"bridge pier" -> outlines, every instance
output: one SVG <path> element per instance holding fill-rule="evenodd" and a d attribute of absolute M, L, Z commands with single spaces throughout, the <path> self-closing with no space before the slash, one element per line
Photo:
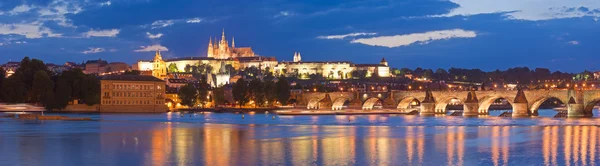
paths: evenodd
<path fill-rule="evenodd" d="M 513 108 L 512 113 L 512 117 L 526 117 L 530 116 L 528 107 L 527 103 L 513 103 L 512 108 Z"/>
<path fill-rule="evenodd" d="M 474 91 L 471 91 L 467 96 L 467 98 L 463 105 L 463 116 L 478 116 L 479 114 L 479 104 L 478 100 Z"/>
<path fill-rule="evenodd" d="M 527 117 L 531 115 L 529 113 L 528 102 L 525 95 L 523 90 L 521 88 L 517 93 L 517 94 L 512 105 L 513 110 L 512 113 L 512 117 Z"/>
<path fill-rule="evenodd" d="M 420 115 L 429 116 L 430 116 L 434 115 L 436 110 L 435 109 L 436 107 L 435 100 L 431 92 L 432 91 L 427 90 L 426 93 L 425 99 L 419 104 L 421 104 L 420 109 Z"/>
<path fill-rule="evenodd" d="M 583 104 L 580 104 L 576 103 L 574 104 L 568 104 L 567 107 L 568 111 L 567 116 L 570 117 L 587 117 L 587 115 L 584 110 Z"/>
<path fill-rule="evenodd" d="M 435 110 L 435 103 L 421 103 L 420 110 L 420 115 L 425 115 L 430 116 L 435 114 L 436 113 Z"/>

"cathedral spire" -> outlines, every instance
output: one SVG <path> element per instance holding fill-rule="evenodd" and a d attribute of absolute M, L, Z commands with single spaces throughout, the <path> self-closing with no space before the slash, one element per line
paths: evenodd
<path fill-rule="evenodd" d="M 154 61 L 161 60 L 162 60 L 161 53 L 160 55 L 160 50 L 158 49 L 157 48 L 156 53 L 154 59 Z"/>
<path fill-rule="evenodd" d="M 232 37 L 232 46 L 230 47 L 235 48 L 235 39 L 236 38 Z"/>
<path fill-rule="evenodd" d="M 222 31 L 222 36 L 221 40 L 226 40 L 225 36 L 224 27 Z"/>

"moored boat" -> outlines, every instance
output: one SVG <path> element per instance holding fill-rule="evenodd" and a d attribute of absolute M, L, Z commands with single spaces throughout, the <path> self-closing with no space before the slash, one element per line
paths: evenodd
<path fill-rule="evenodd" d="M 42 112 L 46 110 L 44 107 L 41 107 L 28 104 L 0 104 L 0 112 Z"/>

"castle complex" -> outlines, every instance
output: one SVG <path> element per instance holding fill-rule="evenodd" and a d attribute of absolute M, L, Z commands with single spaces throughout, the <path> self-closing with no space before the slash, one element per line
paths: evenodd
<path fill-rule="evenodd" d="M 376 75 L 380 77 L 390 77 L 389 67 L 387 62 L 383 58 L 380 64 L 356 64 L 345 61 L 303 61 L 300 53 L 295 51 L 292 62 L 279 62 L 273 57 L 258 56 L 250 47 L 235 47 L 235 41 L 233 37 L 230 46 L 223 30 L 220 40 L 209 38 L 206 56 L 198 56 L 170 59 L 163 60 L 159 51 L 157 51 L 152 61 L 140 61 L 133 65 L 133 69 L 142 71 L 142 73 L 162 79 L 173 78 L 173 75 L 190 73 L 190 66 L 210 65 L 212 70 L 208 71 L 206 77 L 211 85 L 216 86 L 231 82 L 225 72 L 226 66 L 230 66 L 236 70 L 242 70 L 246 68 L 255 67 L 264 70 L 268 70 L 276 75 L 296 76 L 301 79 L 308 79 L 310 75 L 320 75 L 324 78 L 331 79 L 349 79 L 358 77 L 352 75 L 353 71 L 362 71 L 367 78 Z"/>
<path fill-rule="evenodd" d="M 221 39 L 218 43 L 216 39 L 215 39 L 213 44 L 212 36 L 209 40 L 209 42 L 207 50 L 207 57 L 211 58 L 220 59 L 227 59 L 241 57 L 254 57 L 255 55 L 253 51 L 250 47 L 244 47 L 236 48 L 235 45 L 235 40 L 236 39 L 232 38 L 232 43 L 231 47 L 230 47 L 228 42 L 225 37 L 225 33 L 223 30 L 222 34 Z"/>

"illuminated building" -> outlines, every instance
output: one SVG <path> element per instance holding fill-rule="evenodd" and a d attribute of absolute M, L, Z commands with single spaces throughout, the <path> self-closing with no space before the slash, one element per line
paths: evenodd
<path fill-rule="evenodd" d="M 228 42 L 225 37 L 225 34 L 224 29 L 222 33 L 221 39 L 218 43 L 216 39 L 215 39 L 213 44 L 213 41 L 211 37 L 209 40 L 207 51 L 207 57 L 211 58 L 220 59 L 228 59 L 242 57 L 253 57 L 256 55 L 255 54 L 251 48 L 252 47 L 244 47 L 236 48 L 235 45 L 235 41 L 233 37 L 232 39 L 232 43 L 231 47 L 230 47 Z"/>
<path fill-rule="evenodd" d="M 112 112 L 116 111 L 121 112 L 166 112 L 167 110 L 165 103 L 165 82 L 162 80 L 152 76 L 136 75 L 109 75 L 101 77 L 101 99 L 100 112 Z"/>
<path fill-rule="evenodd" d="M 152 75 L 158 78 L 163 79 L 169 77 L 169 74 L 178 73 L 190 73 L 186 70 L 186 66 L 196 66 L 204 64 L 213 67 L 208 77 L 210 79 L 214 78 L 212 85 L 217 86 L 224 82 L 229 82 L 229 78 L 227 81 L 220 81 L 225 80 L 223 72 L 220 72 L 220 69 L 228 69 L 224 66 L 230 65 L 233 69 L 238 70 L 251 67 L 256 67 L 263 70 L 267 68 L 271 70 L 278 64 L 277 60 L 273 57 L 267 57 L 257 56 L 250 47 L 242 47 L 236 48 L 233 40 L 230 48 L 229 42 L 225 39 L 224 31 L 220 41 L 209 39 L 207 54 L 205 57 L 188 57 L 169 59 L 164 60 L 158 51 L 152 61 L 142 60 L 133 65 L 133 70 L 138 70 L 144 73 L 151 71 Z M 169 71 L 169 70 L 173 65 L 175 70 Z M 218 80 L 219 80 L 219 83 L 213 83 Z"/>
<path fill-rule="evenodd" d="M 350 62 L 344 61 L 302 61 L 300 53 L 295 52 L 294 55 L 294 62 L 282 62 L 276 65 L 275 69 L 275 73 L 285 74 L 289 76 L 296 76 L 302 79 L 309 79 L 312 74 L 320 75 L 325 78 L 330 79 L 347 79 L 352 78 L 352 72 L 361 70 L 366 72 L 366 77 L 370 77 L 376 73 L 380 77 L 390 77 L 389 67 L 386 60 L 383 58 L 380 64 L 354 64 Z"/>

